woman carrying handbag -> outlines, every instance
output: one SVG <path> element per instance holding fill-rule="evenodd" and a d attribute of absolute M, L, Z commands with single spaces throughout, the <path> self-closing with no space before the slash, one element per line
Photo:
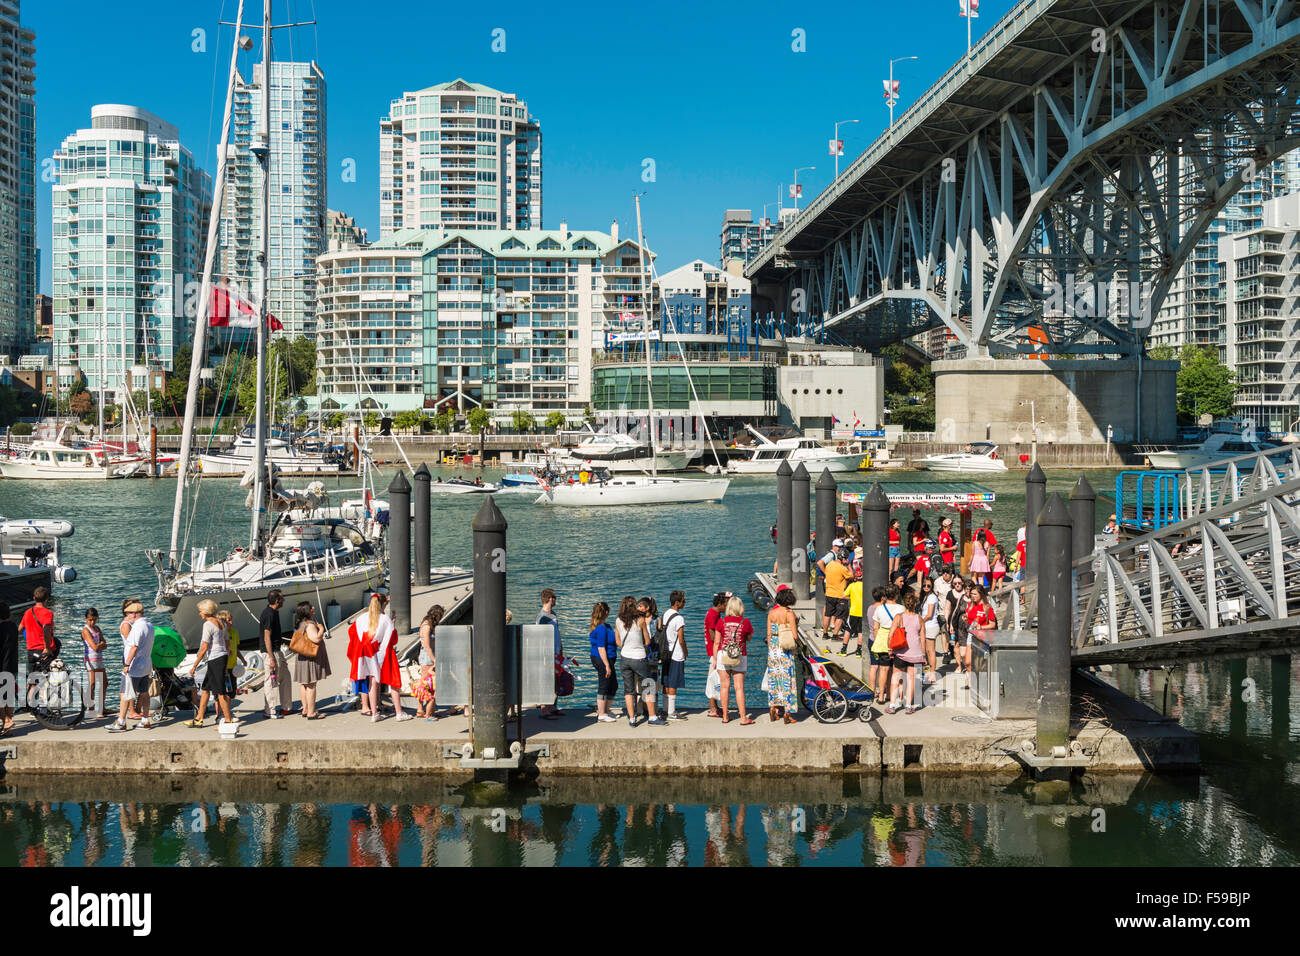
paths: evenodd
<path fill-rule="evenodd" d="M 797 709 L 797 693 L 795 687 L 794 653 L 797 646 L 797 617 L 791 609 L 795 603 L 794 591 L 787 585 L 781 585 L 776 593 L 775 602 L 767 617 L 768 645 L 767 669 L 763 681 L 769 699 L 769 719 L 773 724 L 782 718 L 787 725 L 795 722 L 794 714 Z"/>
<path fill-rule="evenodd" d="M 300 697 L 302 704 L 302 715 L 309 720 L 321 719 L 322 715 L 316 711 L 316 686 L 318 682 L 330 676 L 331 671 L 322 627 L 316 620 L 316 611 L 311 603 L 305 601 L 298 604 L 295 613 L 294 631 L 288 648 L 297 655 L 294 667 L 294 679 L 300 686 Z"/>

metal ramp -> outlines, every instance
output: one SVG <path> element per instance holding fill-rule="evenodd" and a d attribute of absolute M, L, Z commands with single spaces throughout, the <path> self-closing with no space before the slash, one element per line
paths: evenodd
<path fill-rule="evenodd" d="M 1183 473 L 1183 520 L 1073 562 L 1072 662 L 1078 666 L 1118 663 L 1152 666 L 1209 658 L 1285 653 L 1300 644 L 1300 449 L 1292 448 L 1229 459 Z M 1035 628 L 1039 595 L 1037 578 L 998 587 L 990 594 L 1002 626 Z"/>

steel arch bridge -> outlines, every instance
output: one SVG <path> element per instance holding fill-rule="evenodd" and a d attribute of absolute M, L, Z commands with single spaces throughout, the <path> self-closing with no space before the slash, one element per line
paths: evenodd
<path fill-rule="evenodd" d="M 841 337 L 870 348 L 943 325 L 973 354 L 1030 352 L 1136 354 L 1183 263 L 1234 194 L 1275 160 L 1300 144 L 1300 4 L 1294 0 L 1023 0 L 752 261 L 745 272 L 778 311 L 818 316 Z"/>

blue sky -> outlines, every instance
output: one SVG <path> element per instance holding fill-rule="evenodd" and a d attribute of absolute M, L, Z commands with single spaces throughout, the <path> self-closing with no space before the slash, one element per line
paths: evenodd
<path fill-rule="evenodd" d="M 841 127 L 847 165 L 889 122 L 881 85 L 892 57 L 920 56 L 895 68 L 902 87 L 898 114 L 965 52 L 965 21 L 958 16 L 958 0 L 915 0 L 909 3 L 715 3 L 655 2 L 447 4 L 406 0 L 360 4 L 338 0 L 276 0 L 276 23 L 315 18 L 319 26 L 277 32 L 276 58 L 317 59 L 328 83 L 329 206 L 347 212 L 378 236 L 378 119 L 400 93 L 461 77 L 517 94 L 542 121 L 544 226 L 607 230 L 615 218 L 626 236 L 634 227 L 633 195 L 642 190 L 647 239 L 663 272 L 696 257 L 716 262 L 723 210 L 749 207 L 760 217 L 798 166 L 817 167 L 800 175 L 805 203 L 830 182 L 834 161 L 826 149 L 836 120 L 859 119 L 860 124 Z M 216 25 L 235 16 L 236 0 L 117 0 L 27 0 L 22 18 L 37 34 L 37 155 L 50 158 L 65 135 L 88 125 L 91 105 L 114 101 L 142 107 L 175 124 L 202 167 L 213 173 L 232 29 Z M 50 185 L 37 181 L 43 291 L 49 292 Z M 1011 5 L 988 0 L 975 26 L 977 36 Z M 356 183 L 343 182 L 340 164 L 356 159 Z M 206 53 L 193 52 L 193 30 L 206 29 Z M 505 29 L 505 53 L 492 52 L 493 29 Z M 655 182 L 641 181 L 645 158 L 655 160 Z M 246 7 L 260 23 L 261 0 L 247 0 Z M 805 52 L 793 51 L 795 30 L 803 31 Z"/>

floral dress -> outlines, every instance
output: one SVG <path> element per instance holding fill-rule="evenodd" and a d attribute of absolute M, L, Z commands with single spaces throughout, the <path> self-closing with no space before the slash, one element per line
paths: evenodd
<path fill-rule="evenodd" d="M 768 639 L 768 649 L 767 668 L 764 681 L 767 689 L 769 707 L 784 707 L 792 714 L 797 708 L 797 694 L 794 687 L 794 664 L 793 653 L 781 650 L 779 636 L 779 624 L 772 622 Z"/>

